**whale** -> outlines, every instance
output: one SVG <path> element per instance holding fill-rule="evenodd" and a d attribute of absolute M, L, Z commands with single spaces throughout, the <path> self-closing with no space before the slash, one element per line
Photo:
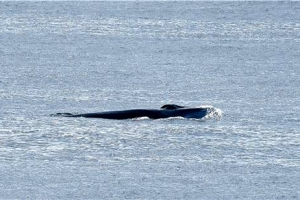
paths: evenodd
<path fill-rule="evenodd" d="M 193 119 L 201 119 L 205 117 L 208 113 L 208 109 L 207 108 L 195 107 L 189 107 L 181 106 L 174 104 L 165 104 L 167 105 L 163 105 L 160 109 L 132 109 L 128 110 L 110 111 L 101 112 L 93 113 L 73 114 L 71 113 L 58 113 L 50 115 L 52 116 L 75 117 L 92 118 L 96 118 L 109 119 L 118 120 L 133 119 L 137 118 L 146 117 L 152 119 L 162 119 L 166 118 L 179 117 Z"/>

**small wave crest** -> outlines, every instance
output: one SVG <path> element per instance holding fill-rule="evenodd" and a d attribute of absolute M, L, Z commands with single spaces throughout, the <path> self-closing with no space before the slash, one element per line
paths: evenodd
<path fill-rule="evenodd" d="M 72 113 L 55 113 L 57 114 L 52 114 L 49 116 L 54 117 L 69 117 L 73 115 Z"/>

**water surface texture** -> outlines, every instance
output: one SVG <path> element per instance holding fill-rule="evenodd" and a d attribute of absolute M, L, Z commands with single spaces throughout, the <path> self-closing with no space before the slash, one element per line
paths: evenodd
<path fill-rule="evenodd" d="M 300 157 L 300 89 L 300 3 L 295 2 L 0 2 L 0 198 L 7 199 L 151 199 L 299 199 Z M 140 108 L 155 109 L 166 103 L 172 103 L 189 106 L 209 105 L 223 110 L 221 121 L 211 118 L 201 120 L 171 119 L 159 120 L 142 119 L 118 121 L 114 120 L 49 117 L 52 113 L 63 112 L 81 113 Z"/>

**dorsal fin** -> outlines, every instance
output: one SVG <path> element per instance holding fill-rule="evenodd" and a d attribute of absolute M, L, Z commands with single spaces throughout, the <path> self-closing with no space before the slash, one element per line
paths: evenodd
<path fill-rule="evenodd" d="M 165 104 L 167 105 L 163 105 L 161 108 L 161 109 L 172 110 L 183 108 L 185 107 L 183 106 L 181 106 L 173 104 Z"/>

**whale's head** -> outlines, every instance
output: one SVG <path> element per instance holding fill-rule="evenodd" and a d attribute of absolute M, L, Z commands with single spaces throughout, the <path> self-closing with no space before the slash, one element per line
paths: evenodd
<path fill-rule="evenodd" d="M 185 118 L 202 119 L 201 118 L 205 117 L 208 113 L 208 112 L 207 108 L 186 108 L 188 109 L 183 109 L 182 112 L 182 116 Z"/>
<path fill-rule="evenodd" d="M 180 117 L 187 118 L 200 119 L 206 116 L 208 112 L 208 109 L 203 107 L 196 107 L 194 108 L 181 106 L 173 104 L 166 104 L 161 107 L 161 109 L 166 110 L 162 112 L 166 112 L 169 117 Z"/>

